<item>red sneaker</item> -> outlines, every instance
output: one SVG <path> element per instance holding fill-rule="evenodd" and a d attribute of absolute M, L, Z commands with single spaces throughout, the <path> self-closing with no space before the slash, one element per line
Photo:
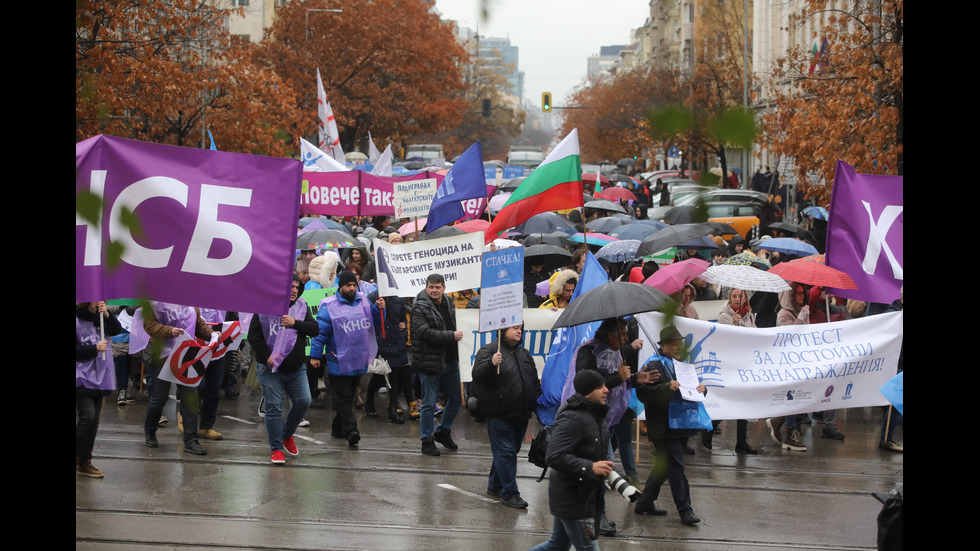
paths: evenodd
<path fill-rule="evenodd" d="M 271 462 L 275 464 L 285 464 L 286 462 L 285 457 L 282 450 L 273 450 L 271 453 Z"/>
<path fill-rule="evenodd" d="M 299 456 L 298 450 L 296 446 L 294 436 L 291 436 L 283 440 L 283 446 L 287 455 L 294 457 Z"/>

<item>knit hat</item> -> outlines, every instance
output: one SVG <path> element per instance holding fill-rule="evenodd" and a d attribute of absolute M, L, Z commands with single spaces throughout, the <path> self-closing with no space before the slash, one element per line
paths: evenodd
<path fill-rule="evenodd" d="M 589 394 L 596 389 L 601 387 L 605 384 L 602 376 L 597 371 L 589 369 L 584 369 L 575 375 L 573 383 L 576 393 L 585 396 Z"/>
<path fill-rule="evenodd" d="M 337 282 L 338 287 L 342 287 L 348 284 L 357 282 L 357 279 L 354 273 L 348 270 L 345 270 L 338 275 Z"/>

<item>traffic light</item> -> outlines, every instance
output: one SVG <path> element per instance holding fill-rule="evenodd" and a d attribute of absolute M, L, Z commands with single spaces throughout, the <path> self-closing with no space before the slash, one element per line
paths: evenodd
<path fill-rule="evenodd" d="M 488 98 L 482 99 L 482 116 L 489 118 L 491 115 L 492 104 L 492 100 Z"/>
<path fill-rule="evenodd" d="M 542 112 L 550 112 L 552 108 L 552 96 L 550 92 L 543 92 L 542 95 Z"/>

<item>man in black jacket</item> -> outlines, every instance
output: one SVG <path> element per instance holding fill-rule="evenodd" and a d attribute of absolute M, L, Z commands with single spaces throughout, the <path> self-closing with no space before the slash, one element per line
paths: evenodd
<path fill-rule="evenodd" d="M 422 453 L 432 456 L 441 455 L 434 442 L 439 442 L 448 449 L 455 450 L 459 447 L 451 438 L 452 424 L 461 407 L 460 378 L 458 359 L 457 342 L 462 339 L 463 333 L 456 328 L 455 307 L 454 302 L 445 297 L 445 280 L 441 274 L 432 274 L 427 277 L 425 290 L 418 295 L 413 306 L 411 322 L 412 362 L 419 373 L 422 387 L 422 404 L 420 422 L 420 434 L 422 442 Z M 439 427 L 434 427 L 435 408 L 440 391 L 446 395 L 447 399 Z"/>
<path fill-rule="evenodd" d="M 473 381 L 470 392 L 477 397 L 479 413 L 485 418 L 493 459 L 488 481 L 488 494 L 501 498 L 503 505 L 520 509 L 528 507 L 528 503 L 521 498 L 517 484 L 517 457 L 527 430 L 528 421 L 535 409 L 537 399 L 542 393 L 534 361 L 529 352 L 521 346 L 523 326 L 513 326 L 500 331 L 500 340 L 486 344 L 477 353 L 472 371 Z"/>
<path fill-rule="evenodd" d="M 608 408 L 605 403 L 608 391 L 600 374 L 592 370 L 583 370 L 576 374 L 573 383 L 576 392 L 562 406 L 557 414 L 548 445 L 546 461 L 551 470 L 549 489 L 549 506 L 554 518 L 553 531 L 549 540 L 534 547 L 531 551 L 567 550 L 571 544 L 579 551 L 585 550 L 598 551 L 598 521 L 603 509 L 603 482 L 613 469 L 613 462 L 606 459 L 609 437 L 605 419 Z"/>

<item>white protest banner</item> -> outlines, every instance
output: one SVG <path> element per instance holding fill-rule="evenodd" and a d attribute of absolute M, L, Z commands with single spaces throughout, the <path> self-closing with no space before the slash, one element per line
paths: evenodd
<path fill-rule="evenodd" d="M 522 346 L 530 352 L 540 377 L 556 331 L 551 329 L 561 312 L 548 309 L 523 309 L 524 330 Z M 457 329 L 463 332 L 463 339 L 457 343 L 460 362 L 460 375 L 462 383 L 472 381 L 471 370 L 477 353 L 481 347 L 495 340 L 497 332 L 484 333 L 479 331 L 479 311 L 475 309 L 456 309 Z"/>
<path fill-rule="evenodd" d="M 373 239 L 377 269 L 377 280 L 380 296 L 415 297 L 426 285 L 427 276 L 434 273 L 442 274 L 445 278 L 446 292 L 452 292 L 480 287 L 481 258 L 484 241 L 482 231 L 450 237 L 395 245 L 379 239 Z"/>
<path fill-rule="evenodd" d="M 214 349 L 213 344 L 217 341 L 217 337 L 213 336 L 211 342 L 205 342 L 187 333 L 183 333 L 175 338 L 175 343 L 170 354 L 165 360 L 158 376 L 159 380 L 175 383 L 183 386 L 194 387 L 199 385 L 213 356 Z"/>
<path fill-rule="evenodd" d="M 481 332 L 491 331 L 522 324 L 523 295 L 524 247 L 511 248 L 484 252 L 480 296 L 480 320 L 479 327 Z"/>
<path fill-rule="evenodd" d="M 392 203 L 394 207 L 396 218 L 404 218 L 423 217 L 427 216 L 431 204 L 435 196 L 438 185 L 436 178 L 423 179 L 407 181 L 397 181 L 393 183 L 393 194 Z"/>
<path fill-rule="evenodd" d="M 885 405 L 887 401 L 878 389 L 896 374 L 903 333 L 903 312 L 897 312 L 852 320 L 811 325 L 797 325 L 769 328 L 747 328 L 716 324 L 677 317 L 673 321 L 684 338 L 689 355 L 687 361 L 695 365 L 703 383 L 709 390 L 703 405 L 713 420 L 774 417 L 825 410 Z M 657 312 L 638 315 L 644 346 L 640 354 L 641 362 L 655 353 L 654 346 L 659 337 L 664 317 Z"/>

